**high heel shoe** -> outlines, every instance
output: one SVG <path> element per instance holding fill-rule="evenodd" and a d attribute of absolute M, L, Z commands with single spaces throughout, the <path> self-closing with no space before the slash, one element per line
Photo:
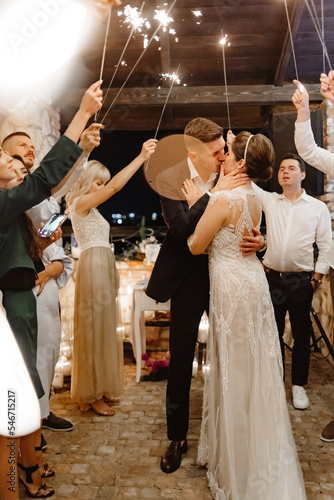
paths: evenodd
<path fill-rule="evenodd" d="M 41 477 L 44 478 L 52 477 L 55 475 L 55 471 L 51 469 L 51 468 L 48 463 L 44 462 L 43 465 L 40 466 L 41 472 Z M 42 445 L 38 447 L 35 447 L 35 450 L 38 451 L 43 451 Z"/>
<path fill-rule="evenodd" d="M 111 409 L 101 398 L 101 400 L 94 401 L 96 402 L 90 404 L 91 409 L 98 415 L 105 416 L 111 416 L 115 415 L 115 410 Z"/>
<path fill-rule="evenodd" d="M 35 493 L 31 492 L 29 489 L 28 484 L 33 484 L 32 474 L 39 469 L 39 465 L 35 464 L 34 466 L 28 467 L 24 467 L 22 464 L 18 463 L 18 467 L 25 473 L 26 484 L 20 476 L 20 481 L 25 488 L 29 496 L 33 498 L 46 498 L 54 495 L 55 491 L 51 488 L 47 487 L 45 483 L 42 484 Z"/>
<path fill-rule="evenodd" d="M 55 476 L 55 471 L 52 469 L 51 468 L 48 463 L 44 463 L 43 466 L 43 472 L 41 472 L 41 477 L 43 478 L 47 478 Z"/>

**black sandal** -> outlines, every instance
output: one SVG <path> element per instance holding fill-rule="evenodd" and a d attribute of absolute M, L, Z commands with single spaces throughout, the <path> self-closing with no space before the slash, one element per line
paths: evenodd
<path fill-rule="evenodd" d="M 44 462 L 43 465 L 44 466 L 39 467 L 42 468 L 43 472 L 41 472 L 41 477 L 44 478 L 52 477 L 55 475 L 55 471 L 50 468 L 49 464 Z M 35 451 L 43 451 L 42 445 L 38 447 L 35 447 Z"/>
<path fill-rule="evenodd" d="M 37 493 L 32 493 L 29 489 L 27 485 L 28 483 L 29 484 L 33 484 L 32 474 L 38 470 L 40 465 L 36 464 L 34 466 L 28 467 L 24 467 L 22 464 L 18 463 L 18 465 L 21 470 L 25 472 L 27 484 L 21 478 L 20 479 L 20 480 L 25 488 L 29 496 L 33 498 L 46 498 L 51 496 L 54 495 L 55 491 L 51 488 L 46 486 L 45 482 L 40 486 L 36 492 Z"/>

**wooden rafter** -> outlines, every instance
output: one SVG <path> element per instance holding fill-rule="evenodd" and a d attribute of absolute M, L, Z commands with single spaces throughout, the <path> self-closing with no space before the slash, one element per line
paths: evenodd
<path fill-rule="evenodd" d="M 237 85 L 233 85 L 229 86 L 229 103 L 236 105 L 269 105 L 291 103 L 291 98 L 295 89 L 294 85 L 289 84 L 281 87 L 270 85 L 253 85 L 249 86 Z M 171 105 L 175 106 L 198 105 L 213 105 L 222 104 L 226 102 L 225 90 L 220 86 L 202 86 L 200 87 L 175 87 L 169 101 Z M 136 87 L 134 88 L 124 88 L 118 98 L 116 106 L 143 107 L 154 107 L 163 105 L 168 93 L 168 88 L 159 88 Z M 77 106 L 85 89 L 80 89 L 75 93 L 71 93 L 66 100 L 66 96 L 62 96 L 62 107 L 69 106 Z M 319 84 L 311 84 L 307 86 L 311 101 L 320 101 L 323 99 L 320 93 L 320 88 Z M 104 106 L 108 107 L 119 89 L 111 89 L 108 95 Z"/>

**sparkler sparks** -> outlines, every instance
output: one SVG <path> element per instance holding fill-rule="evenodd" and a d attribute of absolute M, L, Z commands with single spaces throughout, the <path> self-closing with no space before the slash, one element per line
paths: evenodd
<path fill-rule="evenodd" d="M 137 8 L 133 8 L 129 5 L 127 5 L 124 9 L 124 14 L 125 18 L 123 22 L 126 24 L 131 25 L 140 31 L 146 20 L 146 19 L 141 16 L 140 13 Z"/>
<path fill-rule="evenodd" d="M 163 27 L 163 31 L 165 31 L 167 30 L 167 26 L 172 22 L 174 22 L 174 19 L 168 16 L 168 15 L 165 10 L 155 10 L 154 20 L 155 18 L 161 25 Z"/>
<path fill-rule="evenodd" d="M 225 35 L 219 42 L 221 45 L 225 45 L 227 42 L 227 36 L 229 35 Z"/>
<path fill-rule="evenodd" d="M 172 81 L 173 79 L 175 83 L 180 84 L 181 82 L 180 78 L 178 76 L 174 71 L 172 74 L 168 73 L 162 73 L 160 76 L 165 80 L 171 79 L 170 80 Z"/>

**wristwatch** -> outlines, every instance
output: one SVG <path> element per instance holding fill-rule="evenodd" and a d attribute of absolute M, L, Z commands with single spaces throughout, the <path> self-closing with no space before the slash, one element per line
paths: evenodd
<path fill-rule="evenodd" d="M 313 277 L 312 277 L 310 281 L 312 281 L 318 286 L 320 286 L 322 283 L 322 279 L 320 279 L 318 280 Z"/>

